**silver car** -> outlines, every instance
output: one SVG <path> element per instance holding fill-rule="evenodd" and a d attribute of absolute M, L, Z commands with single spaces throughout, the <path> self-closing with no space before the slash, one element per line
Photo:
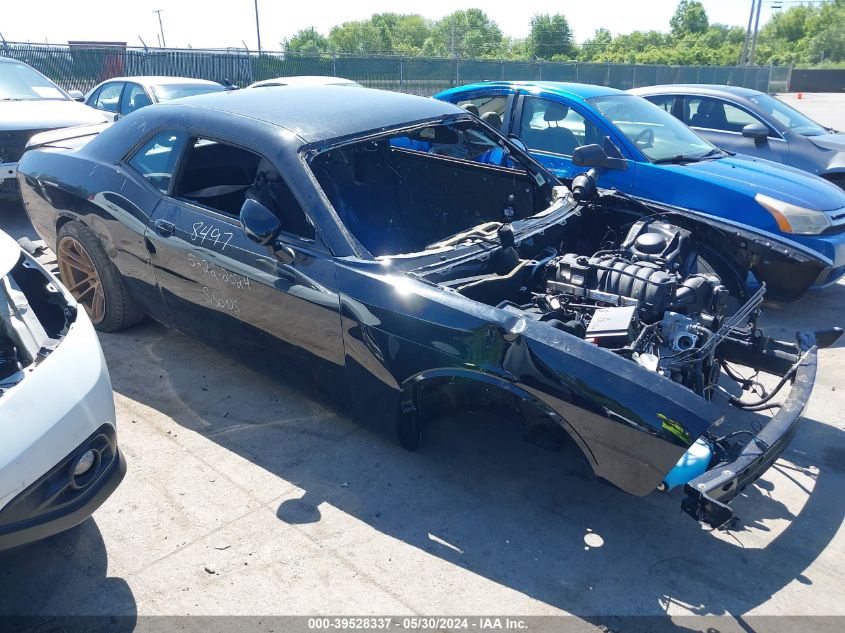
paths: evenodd
<path fill-rule="evenodd" d="M 764 93 L 746 88 L 716 85 L 685 85 L 679 84 L 638 88 L 630 91 L 651 101 L 677 117 L 702 136 L 721 148 L 786 164 L 819 175 L 845 188 L 845 134 L 823 126 L 776 98 Z"/>

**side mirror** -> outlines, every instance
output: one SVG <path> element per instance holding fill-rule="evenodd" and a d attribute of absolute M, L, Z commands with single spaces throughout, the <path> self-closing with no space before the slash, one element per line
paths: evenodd
<path fill-rule="evenodd" d="M 78 90 L 70 90 L 66 93 L 75 101 L 80 102 L 84 102 L 85 100 L 84 94 Z"/>
<path fill-rule="evenodd" d="M 746 124 L 742 129 L 742 135 L 746 137 L 752 138 L 757 141 L 765 140 L 769 134 L 769 130 L 767 126 L 759 122 Z"/>
<path fill-rule="evenodd" d="M 509 134 L 507 138 L 512 144 L 516 146 L 524 152 L 528 153 L 529 150 L 523 140 L 518 136 L 514 134 Z"/>
<path fill-rule="evenodd" d="M 612 170 L 626 170 L 628 166 L 627 161 L 618 149 L 607 136 L 604 141 L 604 147 L 597 144 L 591 144 L 578 147 L 574 150 L 572 160 L 573 164 L 577 166 L 606 168 Z"/>
<path fill-rule="evenodd" d="M 248 197 L 243 204 L 239 215 L 241 223 L 248 238 L 255 243 L 266 246 L 273 246 L 281 231 L 281 222 L 275 214 L 260 203 Z"/>
<path fill-rule="evenodd" d="M 282 228 L 281 223 L 277 215 L 255 199 L 247 198 L 242 206 L 239 217 L 245 233 L 251 241 L 264 246 L 273 251 L 276 258 L 283 264 L 289 264 L 295 260 L 295 253 L 291 248 L 283 244 L 278 244 L 277 240 Z"/>

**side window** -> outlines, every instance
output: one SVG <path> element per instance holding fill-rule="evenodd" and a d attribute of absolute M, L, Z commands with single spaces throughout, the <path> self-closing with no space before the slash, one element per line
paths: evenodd
<path fill-rule="evenodd" d="M 279 172 L 271 162 L 252 152 L 236 146 L 205 138 L 193 138 L 189 144 L 174 187 L 175 197 L 193 202 L 237 219 L 245 199 L 250 198 L 261 203 L 279 217 L 284 231 L 306 239 L 314 239 L 315 231 L 301 206 Z"/>
<path fill-rule="evenodd" d="M 508 97 L 503 95 L 479 97 L 472 99 L 459 101 L 456 105 L 476 115 L 493 128 L 501 131 L 502 129 Z"/>
<path fill-rule="evenodd" d="M 93 91 L 87 99 L 85 104 L 91 107 L 95 107 L 100 93 L 102 89 L 102 86 Z"/>
<path fill-rule="evenodd" d="M 122 96 L 120 106 L 120 113 L 124 115 L 152 103 L 144 88 L 138 84 L 128 82 Z"/>
<path fill-rule="evenodd" d="M 741 108 L 725 103 L 724 105 L 725 115 L 729 130 L 737 132 L 741 132 L 744 127 L 751 123 L 759 123 L 760 121 L 755 117 Z"/>
<path fill-rule="evenodd" d="M 162 132 L 153 137 L 133 154 L 128 163 L 153 185 L 163 193 L 167 193 L 174 169 L 179 156 L 187 140 L 187 134 L 180 132 Z"/>
<path fill-rule="evenodd" d="M 594 125 L 573 109 L 562 103 L 536 97 L 527 97 L 524 101 L 519 136 L 529 149 L 549 152 L 569 156 L 580 146 L 598 142 L 599 134 Z"/>
<path fill-rule="evenodd" d="M 675 101 L 675 95 L 655 95 L 646 97 L 646 99 L 661 108 L 667 112 L 671 114 L 673 110 L 673 106 Z"/>
<path fill-rule="evenodd" d="M 719 99 L 704 97 L 687 97 L 686 102 L 686 108 L 687 124 L 692 127 L 696 127 L 733 132 L 740 132 L 746 124 L 759 122 L 755 117 L 743 110 Z"/>
<path fill-rule="evenodd" d="M 114 82 L 105 85 L 101 88 L 94 104 L 96 108 L 114 113 L 118 112 L 120 98 L 124 83 L 120 82 Z"/>

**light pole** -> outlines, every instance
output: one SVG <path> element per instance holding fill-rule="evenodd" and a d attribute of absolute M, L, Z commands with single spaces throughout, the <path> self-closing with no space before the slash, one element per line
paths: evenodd
<path fill-rule="evenodd" d="M 256 25 L 257 43 L 258 52 L 261 53 L 261 45 L 260 30 L 259 19 L 258 4 L 258 0 L 254 0 L 255 14 Z"/>
<path fill-rule="evenodd" d="M 758 4 L 756 10 L 753 38 L 751 42 L 751 48 L 750 48 L 748 65 L 753 65 L 754 63 L 757 43 L 759 30 L 759 23 L 762 4 L 762 0 L 758 0 Z"/>
<path fill-rule="evenodd" d="M 161 47 L 166 48 L 166 43 L 163 31 L 163 28 L 161 16 L 162 9 L 152 11 L 157 14 L 160 27 Z"/>
<path fill-rule="evenodd" d="M 739 62 L 739 65 L 747 65 L 747 56 L 749 43 L 755 10 L 757 0 L 752 0 L 751 5 L 748 22 Z"/>

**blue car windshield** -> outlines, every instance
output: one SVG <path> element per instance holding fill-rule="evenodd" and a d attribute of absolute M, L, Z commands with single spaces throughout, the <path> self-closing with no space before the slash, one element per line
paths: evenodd
<path fill-rule="evenodd" d="M 753 102 L 771 117 L 789 130 L 804 136 L 814 136 L 828 133 L 828 130 L 778 99 L 765 94 L 748 97 Z"/>
<path fill-rule="evenodd" d="M 610 95 L 590 98 L 588 102 L 606 119 L 614 125 L 652 162 L 665 162 L 675 160 L 695 160 L 713 155 L 718 153 L 714 145 L 703 139 L 676 118 L 661 108 L 640 97 L 632 95 Z"/>

